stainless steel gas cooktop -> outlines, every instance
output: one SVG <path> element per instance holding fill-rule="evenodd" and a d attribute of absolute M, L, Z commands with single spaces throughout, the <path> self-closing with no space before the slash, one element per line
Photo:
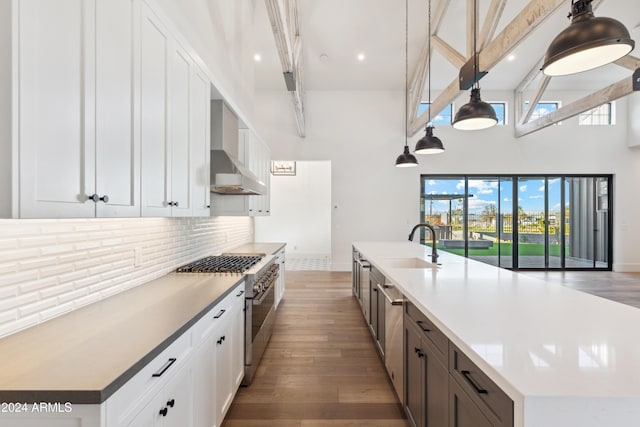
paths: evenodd
<path fill-rule="evenodd" d="M 209 256 L 180 267 L 175 271 L 185 273 L 243 273 L 259 262 L 264 256 L 260 254 L 254 255 L 227 255 Z"/>

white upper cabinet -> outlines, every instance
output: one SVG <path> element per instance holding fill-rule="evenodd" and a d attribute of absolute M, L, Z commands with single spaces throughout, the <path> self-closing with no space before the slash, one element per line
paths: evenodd
<path fill-rule="evenodd" d="M 139 4 L 133 0 L 97 0 L 96 20 L 96 116 L 95 128 L 96 142 L 96 193 L 100 198 L 106 195 L 109 199 L 107 203 L 96 203 L 98 217 L 128 216 L 135 217 L 140 215 L 140 162 L 139 109 L 138 54 L 135 50 L 139 39 Z"/>
<path fill-rule="evenodd" d="M 160 21 L 147 6 L 143 4 L 141 34 L 141 127 L 142 149 L 142 216 L 190 216 L 195 215 L 208 216 L 209 171 L 209 113 L 210 85 L 207 78 L 197 68 L 186 52 L 170 35 Z"/>
<path fill-rule="evenodd" d="M 18 101 L 16 118 L 19 158 L 19 216 L 25 218 L 58 217 L 139 216 L 138 168 L 139 146 L 135 129 L 135 84 L 136 66 L 133 53 L 137 13 L 135 0 L 64 0 L 53 2 L 46 0 L 24 0 L 13 4 L 18 8 L 17 25 L 13 34 L 17 44 L 18 71 L 14 87 Z"/>
<path fill-rule="evenodd" d="M 141 133 L 142 155 L 142 216 L 171 216 L 171 210 L 168 204 L 171 200 L 171 178 L 170 147 L 167 129 L 168 123 L 167 113 L 168 93 L 168 74 L 169 36 L 166 30 L 148 7 L 143 4 L 142 11 L 141 38 Z"/>
<path fill-rule="evenodd" d="M 210 147 L 210 84 L 208 79 L 194 67 L 191 74 L 190 120 L 191 130 L 190 139 L 192 192 L 191 196 L 194 216 L 210 216 L 210 160 L 211 156 Z"/>
<path fill-rule="evenodd" d="M 95 204 L 88 199 L 94 192 L 94 139 L 91 120 L 95 102 L 92 58 L 94 53 L 91 48 L 94 32 L 91 7 L 83 7 L 83 0 L 65 0 L 58 2 L 43 0 L 27 0 L 14 4 L 18 9 L 18 61 L 19 71 L 18 86 L 19 106 L 18 121 L 20 143 L 19 152 L 20 216 L 28 218 L 43 217 L 89 217 L 95 215 Z"/>
<path fill-rule="evenodd" d="M 190 143 L 190 107 L 190 93 L 189 89 L 192 63 L 185 51 L 173 42 L 170 57 L 169 90 L 169 134 L 171 166 L 171 187 L 172 216 L 191 216 L 193 208 L 191 202 Z"/>
<path fill-rule="evenodd" d="M 10 29 L 10 43 L 0 45 L 0 76 L 9 78 L 12 96 L 2 101 L 10 114 L 2 118 L 1 165 L 12 179 L 1 182 L 0 195 L 11 201 L 0 213 L 3 217 L 36 218 L 174 216 L 209 216 L 209 104 L 211 89 L 210 81 L 161 20 L 143 0 L 16 0 L 1 4 L 1 24 Z"/>

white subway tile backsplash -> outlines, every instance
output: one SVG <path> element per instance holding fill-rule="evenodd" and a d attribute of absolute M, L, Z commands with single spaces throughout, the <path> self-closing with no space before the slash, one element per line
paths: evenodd
<path fill-rule="evenodd" d="M 58 278 L 55 276 L 47 277 L 43 279 L 34 280 L 30 280 L 22 283 L 18 285 L 18 289 L 20 294 L 28 294 L 36 291 L 40 291 L 49 287 L 57 286 L 58 282 Z"/>
<path fill-rule="evenodd" d="M 42 311 L 53 308 L 58 304 L 56 298 L 49 298 L 47 299 L 42 299 L 37 302 L 25 305 L 19 308 L 18 309 L 18 313 L 21 319 L 32 314 L 38 314 Z"/>
<path fill-rule="evenodd" d="M 20 272 L 10 273 L 0 275 L 0 286 L 13 285 L 23 283 L 27 283 L 34 280 L 38 279 L 38 270 L 28 270 Z"/>
<path fill-rule="evenodd" d="M 147 218 L 113 219 L 23 220 L 0 220 L 0 323 L 0 337 L 4 336 L 152 280 L 170 272 L 179 266 L 203 256 L 220 253 L 253 240 L 253 220 L 247 217 L 216 217 L 212 218 Z M 134 266 L 135 249 L 140 250 L 140 266 Z"/>
<path fill-rule="evenodd" d="M 0 239 L 0 251 L 3 251 L 10 250 L 18 248 L 18 240 L 15 238 L 11 239 Z"/>

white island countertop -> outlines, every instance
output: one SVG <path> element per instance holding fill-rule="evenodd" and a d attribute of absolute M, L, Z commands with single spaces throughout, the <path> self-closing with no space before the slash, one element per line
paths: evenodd
<path fill-rule="evenodd" d="M 430 261 L 431 248 L 410 242 L 355 242 L 353 246 L 426 315 L 499 386 L 514 400 L 514 427 L 621 427 L 640 426 L 640 342 L 633 333 L 640 322 L 639 309 L 476 261 L 444 252 L 439 252 L 438 266 L 434 268 L 397 268 L 392 266 L 398 259 L 415 257 Z"/>

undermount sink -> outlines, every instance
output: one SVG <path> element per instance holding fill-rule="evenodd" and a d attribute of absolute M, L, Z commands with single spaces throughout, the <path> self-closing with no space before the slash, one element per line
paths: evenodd
<path fill-rule="evenodd" d="M 410 269 L 414 268 L 416 269 L 433 268 L 437 268 L 437 264 L 432 263 L 416 257 L 412 257 L 408 258 L 388 258 L 384 260 L 384 263 L 393 268 L 406 268 Z"/>

